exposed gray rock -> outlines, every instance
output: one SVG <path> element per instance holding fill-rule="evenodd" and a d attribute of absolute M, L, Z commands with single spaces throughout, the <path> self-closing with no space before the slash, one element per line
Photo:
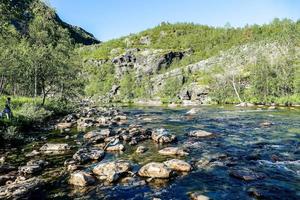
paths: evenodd
<path fill-rule="evenodd" d="M 56 143 L 58 144 L 52 143 L 47 143 L 41 147 L 40 150 L 41 151 L 51 152 L 62 151 L 66 151 L 70 150 L 70 146 L 67 144 L 60 144 Z"/>
<path fill-rule="evenodd" d="M 191 131 L 189 134 L 189 136 L 194 137 L 201 138 L 213 136 L 215 134 L 206 131 L 200 130 L 194 130 L 196 131 Z"/>
<path fill-rule="evenodd" d="M 199 192 L 194 192 L 190 194 L 190 199 L 193 200 L 209 200 L 210 198 L 204 195 Z"/>
<path fill-rule="evenodd" d="M 84 139 L 91 142 L 96 142 L 94 143 L 101 141 L 102 141 L 106 140 L 104 139 L 113 135 L 113 133 L 111 129 L 100 129 L 102 130 L 97 130 L 91 131 L 89 132 L 84 135 Z"/>
<path fill-rule="evenodd" d="M 131 168 L 131 164 L 129 162 L 120 160 L 121 161 L 115 161 L 103 163 L 100 163 L 93 168 L 93 173 L 99 176 L 98 178 L 101 180 L 104 180 L 108 182 L 113 182 L 119 179 L 121 175 L 128 172 Z"/>
<path fill-rule="evenodd" d="M 11 184 L 3 186 L 0 187 L 0 199 L 20 199 L 25 198 L 30 199 L 31 196 L 39 192 L 43 187 L 45 182 L 42 180 L 38 178 L 30 178 L 32 179 L 22 180 L 23 181 L 17 180 Z"/>
<path fill-rule="evenodd" d="M 166 129 L 160 128 L 162 129 L 155 129 L 157 130 L 153 131 L 152 136 L 151 136 L 154 141 L 161 144 L 168 143 L 170 143 L 176 140 L 176 136 L 172 134 L 170 134 Z"/>
<path fill-rule="evenodd" d="M 177 171 L 183 172 L 187 172 L 191 171 L 192 168 L 190 164 L 184 161 L 177 159 L 173 159 L 171 160 L 165 161 L 164 163 L 166 166 L 172 170 Z"/>
<path fill-rule="evenodd" d="M 95 183 L 95 178 L 89 174 L 85 172 L 81 171 L 77 171 L 77 172 L 72 173 L 69 180 L 69 184 L 76 186 L 80 186 L 82 187 L 91 185 Z"/>
<path fill-rule="evenodd" d="M 136 149 L 136 153 L 137 153 L 141 154 L 146 152 L 148 149 L 148 148 L 144 146 L 140 146 Z"/>
<path fill-rule="evenodd" d="M 95 160 L 100 160 L 104 157 L 105 153 L 103 150 L 99 149 L 92 149 L 85 148 L 78 150 L 73 156 L 73 158 L 74 160 L 79 162 L 80 163 L 84 163 Z"/>
<path fill-rule="evenodd" d="M 150 36 L 142 36 L 140 39 L 140 44 L 145 45 L 150 45 L 151 44 L 151 40 Z"/>
<path fill-rule="evenodd" d="M 177 147 L 168 147 L 160 150 L 159 149 L 159 154 L 169 156 L 177 156 L 175 155 L 184 156 L 190 154 L 186 152 L 181 148 Z"/>
<path fill-rule="evenodd" d="M 106 147 L 106 151 L 112 151 L 110 152 L 115 151 L 124 151 L 125 150 L 125 146 L 122 144 L 116 144 L 114 145 L 109 145 Z"/>
<path fill-rule="evenodd" d="M 152 162 L 143 166 L 138 172 L 139 175 L 143 177 L 158 178 L 169 178 L 171 174 L 172 171 L 163 164 L 163 163 Z"/>

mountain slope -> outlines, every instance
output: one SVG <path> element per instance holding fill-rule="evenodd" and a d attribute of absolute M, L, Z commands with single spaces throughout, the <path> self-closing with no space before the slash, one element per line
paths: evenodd
<path fill-rule="evenodd" d="M 240 101 L 269 102 L 283 98 L 298 95 L 299 85 L 295 84 L 300 77 L 298 73 L 299 50 L 300 22 L 294 22 L 290 20 L 281 20 L 275 19 L 272 23 L 260 26 L 256 25 L 239 28 L 219 28 L 190 24 L 172 24 L 164 23 L 152 29 L 118 39 L 113 40 L 94 46 L 80 48 L 79 51 L 86 62 L 87 75 L 91 75 L 86 90 L 91 96 L 95 94 L 111 101 L 122 101 L 126 100 L 133 101 L 141 98 L 148 99 L 158 98 L 163 101 L 172 102 L 181 102 L 185 100 L 191 100 L 203 103 L 208 101 L 233 103 Z M 270 84 L 264 87 L 263 79 L 269 76 Z M 255 73 L 262 69 L 261 75 Z"/>
<path fill-rule="evenodd" d="M 48 20 L 52 21 L 69 31 L 71 38 L 75 43 L 87 45 L 98 44 L 99 42 L 92 34 L 78 27 L 70 25 L 62 21 L 52 8 L 51 8 L 41 1 L 39 0 L 1 0 L 0 5 L 1 23 L 8 23 L 12 25 L 23 35 L 27 35 L 29 30 L 28 31 L 29 24 L 35 17 L 35 15 L 40 14 L 49 15 Z"/>

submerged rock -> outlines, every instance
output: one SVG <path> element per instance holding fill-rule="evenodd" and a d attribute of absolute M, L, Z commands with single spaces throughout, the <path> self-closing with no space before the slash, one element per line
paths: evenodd
<path fill-rule="evenodd" d="M 95 182 L 95 178 L 89 174 L 85 172 L 81 171 L 73 173 L 72 173 L 69 180 L 69 184 L 76 186 L 82 186 L 82 187 L 94 184 Z"/>
<path fill-rule="evenodd" d="M 273 123 L 268 121 L 266 121 L 259 124 L 261 125 L 259 126 L 264 127 L 268 127 L 272 125 L 273 125 Z"/>
<path fill-rule="evenodd" d="M 95 160 L 99 160 L 103 158 L 105 154 L 105 152 L 103 150 L 99 149 L 90 149 L 84 148 L 79 150 L 73 155 L 73 159 L 76 161 L 81 162 L 79 163 L 84 163 Z"/>
<path fill-rule="evenodd" d="M 142 180 L 138 177 L 124 177 L 126 178 L 122 178 L 120 181 L 120 182 L 123 186 L 132 187 L 136 187 L 146 185 L 146 181 Z"/>
<path fill-rule="evenodd" d="M 171 156 L 176 155 L 174 156 L 178 155 L 181 156 L 189 155 L 189 153 L 185 152 L 182 148 L 176 147 L 169 147 L 159 150 L 159 152 L 158 153 L 162 155 Z"/>
<path fill-rule="evenodd" d="M 201 130 L 197 130 L 195 131 L 191 131 L 188 135 L 192 137 L 202 138 L 205 137 L 213 136 L 215 134 L 205 131 Z"/>
<path fill-rule="evenodd" d="M 192 168 L 190 164 L 182 160 L 177 159 L 173 159 L 171 160 L 165 161 L 164 164 L 169 168 L 172 170 L 177 171 L 183 172 L 187 172 L 191 171 Z"/>
<path fill-rule="evenodd" d="M 98 175 L 100 180 L 104 180 L 109 182 L 113 182 L 119 179 L 122 174 L 126 173 L 131 169 L 131 165 L 129 162 L 125 161 L 111 161 L 113 162 L 100 163 L 93 168 L 93 173 L 97 175 Z"/>
<path fill-rule="evenodd" d="M 257 173 L 250 170 L 235 170 L 230 172 L 230 176 L 246 181 L 253 181 L 265 178 L 265 175 L 261 173 Z"/>
<path fill-rule="evenodd" d="M 40 148 L 40 151 L 50 152 L 65 151 L 70 150 L 70 146 L 69 145 L 64 143 L 65 144 L 61 144 L 57 143 L 58 144 L 52 143 L 48 143 L 44 145 Z"/>
<path fill-rule="evenodd" d="M 176 136 L 172 134 L 170 134 L 168 130 L 161 128 L 163 129 L 156 129 L 152 134 L 152 136 L 151 136 L 154 141 L 161 144 L 168 143 L 170 143 L 176 140 Z"/>
<path fill-rule="evenodd" d="M 162 163 L 152 162 L 143 166 L 138 172 L 139 175 L 143 177 L 158 178 L 169 178 L 171 174 L 172 171 L 166 166 Z"/>

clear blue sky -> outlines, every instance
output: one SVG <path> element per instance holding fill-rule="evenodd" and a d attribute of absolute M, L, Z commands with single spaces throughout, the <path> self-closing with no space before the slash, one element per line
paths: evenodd
<path fill-rule="evenodd" d="M 68 23 L 79 26 L 94 34 L 99 40 L 104 41 L 144 30 L 155 26 L 159 24 L 163 21 L 174 23 L 175 22 L 192 22 L 200 24 L 205 24 L 215 26 L 223 26 L 228 22 L 233 26 L 243 26 L 246 24 L 261 24 L 270 22 L 274 18 L 289 18 L 295 20 L 300 19 L 300 0 L 48 0 L 51 6 L 55 8 L 61 18 Z"/>

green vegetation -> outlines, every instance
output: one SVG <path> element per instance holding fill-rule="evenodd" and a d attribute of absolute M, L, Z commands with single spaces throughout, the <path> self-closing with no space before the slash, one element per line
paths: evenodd
<path fill-rule="evenodd" d="M 111 63 L 111 59 L 124 53 L 126 49 L 137 48 L 142 51 L 148 49 L 159 49 L 162 53 L 184 51 L 188 52 L 189 56 L 184 56 L 183 59 L 175 59 L 166 67 L 159 70 L 158 74 L 164 73 L 173 69 L 180 68 L 220 54 L 234 47 L 262 42 L 282 44 L 289 46 L 293 51 L 295 47 L 300 47 L 299 39 L 300 31 L 300 21 L 296 22 L 286 19 L 280 20 L 275 18 L 270 24 L 246 26 L 242 28 L 233 28 L 229 26 L 221 27 L 212 27 L 188 23 L 179 23 L 175 24 L 163 23 L 156 27 L 142 32 L 106 42 L 96 46 L 90 47 L 82 47 L 78 52 L 84 60 L 94 59 L 104 61 L 106 64 L 94 68 L 93 73 L 88 73 L 89 81 L 87 89 L 89 95 L 97 94 L 99 96 L 107 94 L 113 84 L 121 86 L 116 100 L 128 100 L 136 98 L 152 98 L 158 95 L 165 101 L 178 101 L 178 91 L 192 81 L 196 81 L 200 85 L 206 85 L 210 87 L 210 95 L 215 102 L 224 103 L 237 103 L 241 101 L 262 102 L 281 102 L 285 99 L 297 100 L 300 79 L 299 64 L 296 63 L 297 57 L 294 52 L 290 52 L 287 58 L 276 59 L 275 63 L 270 62 L 268 58 L 260 57 L 254 66 L 247 66 L 242 71 L 234 72 L 237 68 L 230 72 L 222 65 L 209 70 L 205 70 L 196 74 L 185 73 L 184 78 L 190 82 L 179 83 L 174 80 L 166 80 L 161 89 L 158 93 L 154 94 L 152 90 L 154 84 L 150 81 L 156 74 L 137 77 L 135 71 L 120 77 L 115 74 L 115 66 Z M 148 42 L 141 41 L 145 38 Z"/>
<path fill-rule="evenodd" d="M 6 96 L 12 96 L 12 103 L 11 107 L 14 116 L 11 120 L 3 119 L 0 120 L 2 133 L 6 133 L 3 137 L 7 136 L 7 140 L 12 135 L 18 134 L 18 130 L 23 130 L 34 125 L 40 124 L 50 117 L 64 113 L 69 112 L 72 106 L 68 101 L 77 97 L 83 93 L 83 83 L 80 74 L 82 66 L 80 58 L 75 50 L 75 44 L 69 29 L 64 27 L 61 21 L 59 21 L 55 12 L 41 1 L 37 0 L 29 0 L 17 1 L 5 0 L 0 2 L 0 93 L 1 97 L 0 102 L 0 111 L 3 112 Z"/>

